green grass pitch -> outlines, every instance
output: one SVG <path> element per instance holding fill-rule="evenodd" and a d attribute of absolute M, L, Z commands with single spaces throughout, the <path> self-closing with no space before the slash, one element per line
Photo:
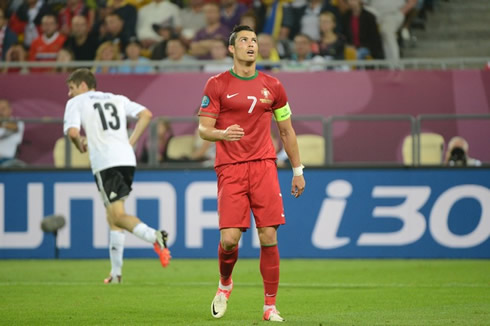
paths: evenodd
<path fill-rule="evenodd" d="M 258 259 L 240 259 L 235 267 L 234 276 L 235 287 L 225 316 L 220 320 L 213 319 L 210 313 L 210 304 L 216 290 L 218 279 L 217 261 L 213 259 L 174 259 L 167 269 L 161 268 L 157 259 L 125 259 L 123 285 L 106 285 L 101 282 L 109 270 L 109 260 L 95 260 L 0 260 L 0 325 L 261 325 L 263 294 Z M 490 260 L 324 260 L 282 259 L 281 264 L 281 281 L 276 305 L 289 325 L 490 325 Z"/>

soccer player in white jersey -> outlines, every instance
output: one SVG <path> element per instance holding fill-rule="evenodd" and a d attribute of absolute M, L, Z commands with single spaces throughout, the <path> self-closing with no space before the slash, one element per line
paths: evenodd
<path fill-rule="evenodd" d="M 68 94 L 71 99 L 67 102 L 64 117 L 64 132 L 71 140 L 82 154 L 88 150 L 91 166 L 97 186 L 106 207 L 107 218 L 110 228 L 110 249 L 111 271 L 109 277 L 104 280 L 105 283 L 121 283 L 124 243 L 125 236 L 124 230 L 131 232 L 141 239 L 154 244 L 154 250 L 159 255 L 162 266 L 166 268 L 171 257 L 166 244 L 167 232 L 163 231 L 158 231 L 148 226 L 135 216 L 127 215 L 124 206 L 124 200 L 130 194 L 136 163 L 133 147 L 148 125 L 152 117 L 152 113 L 141 105 L 130 100 L 125 96 L 96 91 L 96 79 L 93 73 L 87 69 L 78 69 L 71 74 L 67 80 L 69 90 Z M 126 117 L 138 118 L 133 132 L 129 138 L 126 126 Z M 80 125 L 84 130 L 87 138 L 80 136 Z"/>

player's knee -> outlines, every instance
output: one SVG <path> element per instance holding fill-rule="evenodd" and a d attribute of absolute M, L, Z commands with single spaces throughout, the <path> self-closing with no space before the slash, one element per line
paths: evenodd
<path fill-rule="evenodd" d="M 277 233 L 276 228 L 271 227 L 267 227 L 265 228 L 259 228 L 258 232 L 260 244 L 265 246 L 277 244 Z"/>
<path fill-rule="evenodd" d="M 221 242 L 223 249 L 227 250 L 231 250 L 235 248 L 238 244 L 239 240 L 240 239 L 233 236 L 223 236 L 221 240 Z"/>
<path fill-rule="evenodd" d="M 114 212 L 112 215 L 113 221 L 115 225 L 120 226 L 121 222 L 122 222 L 126 215 L 124 212 Z"/>

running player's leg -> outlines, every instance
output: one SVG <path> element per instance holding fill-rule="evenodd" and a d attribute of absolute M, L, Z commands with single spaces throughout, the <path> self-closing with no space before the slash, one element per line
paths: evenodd
<path fill-rule="evenodd" d="M 107 210 L 115 225 L 132 233 L 139 238 L 150 243 L 153 243 L 155 252 L 159 255 L 161 263 L 163 267 L 167 266 L 171 257 L 166 245 L 167 237 L 167 233 L 164 231 L 158 231 L 142 222 L 138 217 L 130 215 L 125 212 L 124 204 L 123 200 L 119 200 L 107 206 Z"/>
<path fill-rule="evenodd" d="M 124 245 L 125 237 L 124 230 L 114 225 L 108 213 L 107 216 L 107 220 L 110 228 L 109 247 L 111 266 L 111 271 L 109 276 L 104 281 L 105 284 L 112 283 L 121 283 L 122 279 L 123 255 L 124 249 Z"/>
<path fill-rule="evenodd" d="M 166 231 L 158 231 L 150 227 L 141 221 L 138 217 L 127 214 L 124 207 L 124 201 L 130 193 L 134 174 L 134 167 L 129 167 L 123 166 L 110 168 L 96 173 L 95 179 L 103 200 L 106 207 L 107 215 L 110 225 L 117 228 L 127 230 L 143 240 L 154 244 L 154 250 L 159 255 L 161 263 L 163 267 L 167 266 L 171 257 L 166 245 L 167 235 Z"/>

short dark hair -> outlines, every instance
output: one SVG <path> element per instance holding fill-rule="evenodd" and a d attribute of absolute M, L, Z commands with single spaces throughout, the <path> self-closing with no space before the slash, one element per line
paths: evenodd
<path fill-rule="evenodd" d="M 66 79 L 67 84 L 69 83 L 73 83 L 77 86 L 78 86 L 83 82 L 85 82 L 89 90 L 90 89 L 95 89 L 96 87 L 96 79 L 94 75 L 89 69 L 85 68 L 80 68 L 71 73 L 67 80 Z"/>
<path fill-rule="evenodd" d="M 238 25 L 234 27 L 232 33 L 230 34 L 229 41 L 228 45 L 235 45 L 236 38 L 238 33 L 242 31 L 250 31 L 255 33 L 254 29 L 249 26 L 245 25 Z"/>

